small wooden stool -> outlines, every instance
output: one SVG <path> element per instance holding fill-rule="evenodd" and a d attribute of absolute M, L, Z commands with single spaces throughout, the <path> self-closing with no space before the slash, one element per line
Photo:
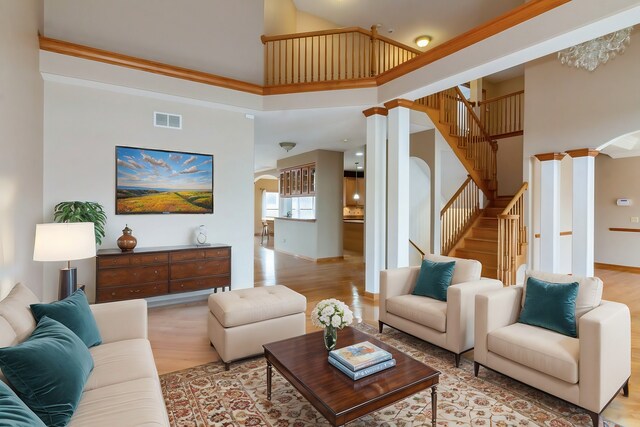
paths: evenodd
<path fill-rule="evenodd" d="M 260 244 L 263 245 L 263 242 L 266 235 L 267 242 L 268 244 L 269 240 L 269 231 L 268 222 L 265 220 L 263 220 L 262 223 L 261 242 Z"/>

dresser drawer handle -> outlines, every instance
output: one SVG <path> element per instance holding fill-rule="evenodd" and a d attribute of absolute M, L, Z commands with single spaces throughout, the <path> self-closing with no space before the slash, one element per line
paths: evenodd
<path fill-rule="evenodd" d="M 180 284 L 182 285 L 179 287 L 184 288 L 184 284 Z"/>
<path fill-rule="evenodd" d="M 153 272 L 156 274 L 158 274 L 158 271 L 156 270 Z"/>
<path fill-rule="evenodd" d="M 116 292 L 112 292 L 111 295 L 114 296 L 116 295 Z"/>
<path fill-rule="evenodd" d="M 130 293 L 138 293 L 142 290 L 138 289 L 136 290 L 130 290 Z"/>

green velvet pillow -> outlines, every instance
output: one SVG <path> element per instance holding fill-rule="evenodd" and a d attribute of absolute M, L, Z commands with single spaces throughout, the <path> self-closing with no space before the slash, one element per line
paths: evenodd
<path fill-rule="evenodd" d="M 37 323 L 44 315 L 63 324 L 73 332 L 89 347 L 101 344 L 102 340 L 94 317 L 89 306 L 86 296 L 83 290 L 79 289 L 63 300 L 47 304 L 31 304 L 30 307 L 33 315 Z"/>
<path fill-rule="evenodd" d="M 447 302 L 447 290 L 451 283 L 455 266 L 455 261 L 445 262 L 434 262 L 426 259 L 422 261 L 419 275 L 412 295 L 424 296 Z"/>
<path fill-rule="evenodd" d="M 568 283 L 552 283 L 543 281 L 530 276 L 527 281 L 524 306 L 519 317 L 518 322 L 540 327 L 554 331 L 572 337 L 577 337 L 576 319 L 575 315 L 576 301 L 579 286 L 578 282 Z"/>
<path fill-rule="evenodd" d="M 44 316 L 37 325 L 31 336 L 24 342 L 12 347 L 0 348 L 0 368 L 20 398 L 47 426 L 66 426 L 76 409 L 88 377 L 93 368 L 93 360 L 86 345 L 70 330 L 59 322 Z"/>
<path fill-rule="evenodd" d="M 0 382 L 0 426 L 5 427 L 45 427 L 45 425 L 17 396 L 8 385 L 1 381 Z"/>

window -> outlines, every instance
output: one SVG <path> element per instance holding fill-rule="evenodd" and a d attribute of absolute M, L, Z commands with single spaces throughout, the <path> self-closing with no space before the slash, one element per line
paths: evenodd
<path fill-rule="evenodd" d="M 265 195 L 263 203 L 263 217 L 265 218 L 272 219 L 278 215 L 279 211 L 279 194 L 276 192 L 265 192 Z"/>

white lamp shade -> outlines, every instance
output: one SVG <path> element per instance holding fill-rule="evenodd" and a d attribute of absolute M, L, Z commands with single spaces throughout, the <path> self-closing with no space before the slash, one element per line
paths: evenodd
<path fill-rule="evenodd" d="M 94 226 L 93 222 L 86 222 L 84 223 L 59 223 L 37 224 L 33 258 L 36 261 L 68 261 L 89 258 L 96 255 L 96 250 Z"/>

